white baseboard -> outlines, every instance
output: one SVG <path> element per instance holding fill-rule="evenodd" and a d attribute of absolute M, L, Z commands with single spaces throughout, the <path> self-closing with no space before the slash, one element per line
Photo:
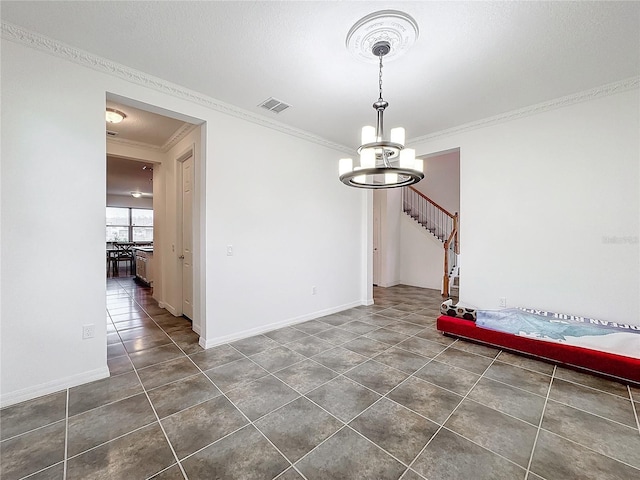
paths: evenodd
<path fill-rule="evenodd" d="M 362 300 L 318 311 L 284 320 L 223 336 L 210 338 L 200 337 L 199 345 L 206 349 L 219 345 L 231 342 L 281 328 L 293 325 L 318 318 L 352 308 L 363 305 Z M 373 304 L 373 300 L 369 304 Z"/>
<path fill-rule="evenodd" d="M 169 304 L 165 303 L 163 303 L 162 308 L 164 308 L 168 311 L 173 315 L 175 316 L 179 316 L 182 314 L 178 314 L 178 310 L 176 308 Z"/>
<path fill-rule="evenodd" d="M 0 408 L 15 404 L 49 394 L 70 388 L 93 381 L 102 379 L 110 376 L 109 370 L 107 366 L 97 369 L 45 383 L 0 395 Z"/>

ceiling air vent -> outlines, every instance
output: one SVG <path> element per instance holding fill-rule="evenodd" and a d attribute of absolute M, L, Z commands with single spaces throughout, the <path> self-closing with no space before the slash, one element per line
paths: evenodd
<path fill-rule="evenodd" d="M 265 109 L 277 114 L 292 106 L 272 97 L 259 104 L 258 106 Z"/>
<path fill-rule="evenodd" d="M 114 137 L 118 135 L 118 132 L 107 130 L 106 131 L 107 136 L 109 136 Z"/>

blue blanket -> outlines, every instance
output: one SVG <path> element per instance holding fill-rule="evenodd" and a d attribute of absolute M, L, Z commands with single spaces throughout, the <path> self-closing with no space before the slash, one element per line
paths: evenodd
<path fill-rule="evenodd" d="M 497 311 L 489 311 L 477 310 L 477 316 L 476 325 L 480 327 L 517 335 L 530 337 L 552 342 L 563 343 L 599 350 L 640 359 L 640 326 L 604 321 L 588 318 L 530 309 L 511 308 Z"/>

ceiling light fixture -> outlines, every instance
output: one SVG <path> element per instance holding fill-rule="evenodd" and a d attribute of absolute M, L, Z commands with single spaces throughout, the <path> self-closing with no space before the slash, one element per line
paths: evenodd
<path fill-rule="evenodd" d="M 138 191 L 134 191 L 130 192 L 132 197 L 137 198 L 138 198 L 142 197 L 143 193 Z"/>
<path fill-rule="evenodd" d="M 106 120 L 107 122 L 116 124 L 122 122 L 127 116 L 126 114 L 120 111 L 113 108 L 106 108 Z"/>
<path fill-rule="evenodd" d="M 391 11 L 380 11 L 365 17 L 355 24 L 347 36 L 347 48 L 358 57 L 367 60 L 375 57 L 379 64 L 379 99 L 372 105 L 377 113 L 376 127 L 366 126 L 362 128 L 361 145 L 358 149 L 359 157 L 359 166 L 354 166 L 352 158 L 342 158 L 339 162 L 339 178 L 346 185 L 359 188 L 376 189 L 402 187 L 416 183 L 424 178 L 423 161 L 415 158 L 415 150 L 405 147 L 405 130 L 401 127 L 391 129 L 389 139 L 385 138 L 383 115 L 389 104 L 383 99 L 382 88 L 382 78 L 383 58 L 392 52 L 392 43 L 398 47 L 395 56 L 402 53 L 416 40 L 418 33 L 417 25 L 413 19 L 403 12 Z M 370 54 L 366 56 L 366 49 L 370 49 Z"/>

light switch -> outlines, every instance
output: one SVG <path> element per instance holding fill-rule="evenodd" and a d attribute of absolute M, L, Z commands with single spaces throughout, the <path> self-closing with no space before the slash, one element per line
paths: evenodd
<path fill-rule="evenodd" d="M 233 256 L 233 246 L 231 245 L 227 245 L 226 249 L 227 253 L 227 256 Z"/>

